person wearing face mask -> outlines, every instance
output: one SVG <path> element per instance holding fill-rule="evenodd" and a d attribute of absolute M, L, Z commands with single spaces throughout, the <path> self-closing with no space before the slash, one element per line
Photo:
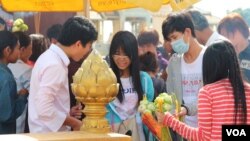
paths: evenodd
<path fill-rule="evenodd" d="M 198 120 L 197 119 L 197 106 L 198 90 L 203 86 L 202 79 L 202 60 L 205 49 L 196 39 L 194 31 L 194 26 L 189 16 L 185 13 L 173 13 L 168 16 L 163 22 L 162 27 L 162 33 L 165 41 L 170 41 L 173 51 L 175 52 L 170 59 L 169 64 L 167 68 L 168 77 L 167 78 L 167 93 L 175 93 L 179 102 L 181 103 L 181 110 L 179 113 L 175 113 L 175 116 L 185 116 L 184 121 L 189 125 L 193 127 L 197 127 Z"/>

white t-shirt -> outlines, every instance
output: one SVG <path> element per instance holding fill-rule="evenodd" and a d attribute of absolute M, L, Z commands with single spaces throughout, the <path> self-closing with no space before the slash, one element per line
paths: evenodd
<path fill-rule="evenodd" d="M 121 78 L 121 83 L 123 87 L 124 91 L 123 90 L 124 96 L 124 98 L 122 103 L 116 98 L 113 102 L 114 105 L 117 112 L 122 120 L 125 120 L 135 115 L 137 110 L 138 97 L 137 93 L 134 88 L 132 84 L 132 78 L 130 77 L 128 78 Z"/>
<path fill-rule="evenodd" d="M 17 85 L 17 91 L 18 91 L 24 88 L 29 90 L 30 86 L 30 81 L 32 69 L 32 67 L 31 67 L 23 62 L 23 61 L 19 59 L 16 63 L 12 63 L 8 64 L 8 66 L 13 74 L 15 78 Z"/>
<path fill-rule="evenodd" d="M 185 104 L 192 103 L 195 101 L 197 103 L 198 98 L 198 94 L 199 90 L 203 85 L 202 74 L 202 63 L 203 55 L 205 51 L 205 49 L 203 49 L 195 61 L 189 64 L 185 62 L 183 57 L 182 56 L 181 65 L 182 80 L 183 94 L 183 99 Z M 193 127 L 197 127 L 198 126 L 198 122 L 197 115 L 193 116 L 185 116 L 185 123 Z"/>

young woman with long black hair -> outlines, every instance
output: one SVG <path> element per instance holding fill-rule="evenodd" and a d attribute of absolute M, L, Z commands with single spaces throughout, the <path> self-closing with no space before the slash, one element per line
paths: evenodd
<path fill-rule="evenodd" d="M 149 75 L 145 72 L 140 71 L 140 67 L 138 53 L 138 44 L 135 36 L 131 32 L 125 31 L 118 31 L 114 36 L 112 40 L 109 53 L 110 61 L 110 65 L 116 76 L 119 84 L 120 84 L 120 88 L 117 96 L 115 100 L 108 104 L 108 112 L 106 116 L 109 121 L 111 125 L 112 131 L 129 135 L 132 135 L 132 141 L 143 141 L 144 136 L 142 130 L 142 125 L 138 111 L 139 102 L 143 99 L 143 96 L 145 93 L 149 101 L 152 101 L 154 97 L 154 90 L 153 83 Z"/>

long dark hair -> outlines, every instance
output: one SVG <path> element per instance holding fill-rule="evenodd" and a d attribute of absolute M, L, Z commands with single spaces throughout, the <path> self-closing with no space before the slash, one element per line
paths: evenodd
<path fill-rule="evenodd" d="M 230 42 L 221 40 L 209 46 L 205 52 L 203 58 L 203 79 L 204 85 L 208 84 L 213 83 L 220 80 L 225 78 L 229 78 L 229 80 L 233 88 L 234 102 L 234 110 L 236 114 L 234 120 L 235 124 L 238 120 L 238 118 L 240 118 L 240 122 L 245 123 L 246 123 L 247 119 L 247 115 L 246 98 L 245 93 L 244 86 L 239 65 L 236 53 L 233 46 Z M 242 113 L 243 117 L 240 116 Z"/>
<path fill-rule="evenodd" d="M 131 33 L 127 31 L 118 31 L 114 36 L 111 42 L 110 50 L 109 53 L 110 61 L 110 65 L 116 76 L 119 84 L 120 84 L 119 92 L 117 96 L 117 97 L 121 103 L 122 103 L 124 95 L 123 96 L 122 90 L 123 92 L 123 87 L 122 87 L 120 78 L 121 74 L 120 70 L 119 69 L 116 65 L 113 59 L 113 55 L 120 49 L 124 50 L 125 54 L 130 58 L 131 62 L 130 66 L 129 67 L 130 74 L 132 78 L 132 81 L 134 88 L 136 91 L 138 95 L 138 103 L 141 99 L 142 101 L 143 93 L 143 92 L 140 79 L 139 58 L 138 55 L 138 44 L 135 36 Z"/>

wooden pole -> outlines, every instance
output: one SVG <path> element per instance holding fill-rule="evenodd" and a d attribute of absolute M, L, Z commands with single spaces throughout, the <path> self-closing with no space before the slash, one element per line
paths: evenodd
<path fill-rule="evenodd" d="M 86 18 L 90 18 L 90 13 L 89 15 L 90 11 L 90 4 L 89 0 L 84 0 L 84 15 Z"/>
<path fill-rule="evenodd" d="M 41 16 L 41 12 L 37 12 L 39 13 L 34 14 L 34 23 L 35 29 L 35 33 L 40 33 L 40 22 Z"/>

